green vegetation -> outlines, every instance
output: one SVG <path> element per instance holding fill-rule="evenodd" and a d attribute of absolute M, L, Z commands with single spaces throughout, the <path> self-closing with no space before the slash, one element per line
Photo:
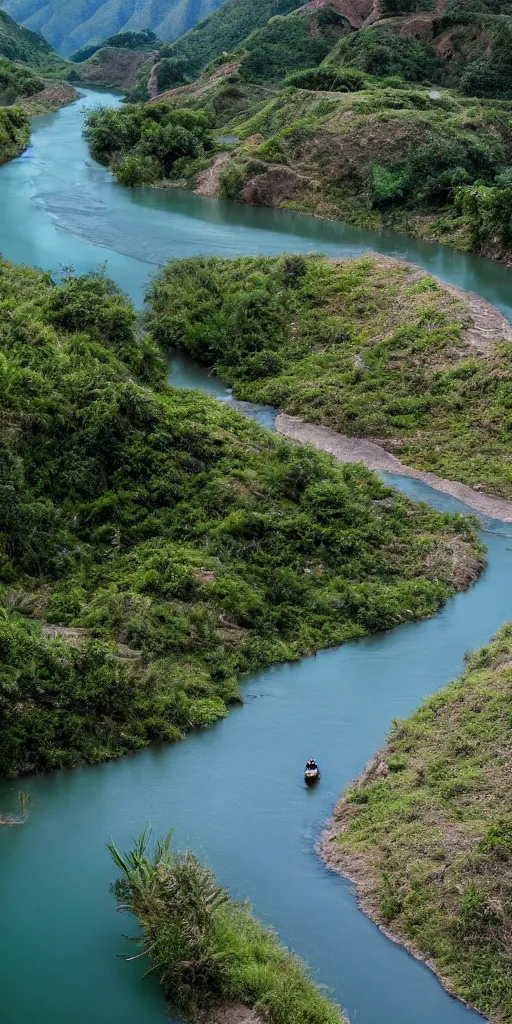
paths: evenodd
<path fill-rule="evenodd" d="M 284 17 L 274 17 L 262 28 L 256 30 L 244 40 L 240 47 L 244 52 L 240 70 L 241 77 L 252 82 L 278 82 L 291 72 L 319 64 L 329 53 L 334 43 L 339 37 L 351 31 L 349 22 L 333 7 L 327 5 L 310 11 L 299 11 Z"/>
<path fill-rule="evenodd" d="M 84 47 L 72 54 L 69 59 L 73 62 L 80 63 L 87 60 L 102 48 L 110 47 L 118 49 L 138 50 L 143 49 L 153 50 L 157 48 L 161 45 L 159 40 L 155 33 L 149 30 L 145 30 L 141 32 L 133 32 L 129 31 L 117 33 L 108 37 L 98 44 L 95 44 Z"/>
<path fill-rule="evenodd" d="M 300 0 L 260 0 L 257 4 L 249 0 L 227 0 L 214 13 L 169 47 L 168 57 L 180 61 L 183 72 L 189 80 L 194 78 L 213 60 L 223 54 L 231 54 L 233 50 L 238 49 L 249 34 L 259 28 L 264 29 L 271 18 L 280 15 L 287 15 L 301 6 Z M 181 84 L 182 78 L 173 84 Z"/>
<path fill-rule="evenodd" d="M 443 79 L 443 64 L 432 47 L 415 38 L 403 38 L 395 34 L 391 27 L 382 25 L 372 28 L 362 29 L 340 40 L 330 53 L 326 61 L 327 67 L 354 68 L 377 77 L 385 77 L 391 75 L 400 76 L 406 80 L 416 82 L 437 82 Z"/>
<path fill-rule="evenodd" d="M 29 97 L 43 90 L 45 86 L 45 81 L 26 65 L 12 62 L 0 57 L 0 106 L 8 106 L 23 97 Z"/>
<path fill-rule="evenodd" d="M 465 675 L 431 698 L 407 720 L 396 722 L 386 747 L 374 765 L 346 795 L 336 809 L 332 862 L 354 876 L 366 909 L 402 940 L 408 940 L 430 961 L 452 990 L 498 1024 L 512 1020 L 512 978 L 510 970 L 510 948 L 512 877 L 512 804 L 509 778 L 512 681 L 512 624 L 500 630 L 493 642 L 468 659 Z"/>
<path fill-rule="evenodd" d="M 64 83 L 55 84 L 55 79 L 61 79 L 65 73 L 67 65 L 53 50 L 43 37 L 37 33 L 21 28 L 4 11 L 0 11 L 0 164 L 19 155 L 28 144 L 30 136 L 30 127 L 27 115 L 54 109 L 74 98 L 73 90 Z M 44 95 L 39 108 L 37 104 L 38 94 Z M 9 110 L 1 109 L 8 106 Z"/>
<path fill-rule="evenodd" d="M 9 107 L 9 109 L 0 109 L 0 165 L 17 156 L 27 147 L 30 137 L 30 126 L 28 118 L 22 110 L 16 107 Z"/>
<path fill-rule="evenodd" d="M 282 946 L 274 932 L 255 919 L 248 904 L 236 901 L 219 884 L 211 869 L 198 861 L 192 852 L 178 853 L 171 849 L 171 834 L 149 851 L 150 833 L 145 831 L 130 852 L 122 854 L 112 842 L 109 847 L 115 864 L 122 873 L 112 887 L 120 910 L 132 912 L 138 919 L 143 933 L 142 942 L 173 1010 L 184 1014 L 189 1022 L 202 1022 L 217 1009 L 236 1002 L 260 1012 L 268 1024 L 343 1024 L 342 1011 L 319 992 L 301 960 Z"/>
<path fill-rule="evenodd" d="M 512 494 L 512 462 L 510 448 L 511 342 L 491 344 L 486 354 L 468 345 L 464 334 L 471 321 L 466 308 L 431 278 L 416 276 L 407 265 L 370 256 L 334 263 L 321 256 L 289 256 L 284 262 L 270 257 L 227 259 L 180 260 L 171 262 L 156 278 L 151 293 L 151 330 L 160 343 L 180 347 L 221 375 L 233 388 L 237 397 L 265 403 L 350 435 L 375 437 L 407 464 L 511 498 Z"/>
<path fill-rule="evenodd" d="M 24 29 L 2 10 L 0 14 L 0 55 L 12 61 L 18 61 L 34 66 L 38 66 L 45 63 L 53 53 L 52 48 L 40 34 Z"/>
<path fill-rule="evenodd" d="M 192 727 L 211 725 L 239 698 L 238 680 L 244 673 L 434 613 L 455 589 L 467 586 L 483 565 L 472 525 L 462 517 L 437 513 L 392 491 L 361 465 L 338 466 L 330 457 L 288 443 L 205 395 L 166 387 L 166 364 L 150 335 L 139 334 L 132 305 L 103 276 L 68 277 L 56 288 L 48 275 L 0 262 L 0 460 L 1 464 L 0 511 L 0 683 L 1 775 L 98 761 L 155 740 L 177 739 Z M 282 287 L 298 273 L 286 259 L 274 265 Z M 198 287 L 195 302 L 200 307 L 205 292 Z"/>
<path fill-rule="evenodd" d="M 209 120 L 206 114 L 200 111 L 173 109 L 163 103 L 154 103 L 118 110 L 107 108 L 94 108 L 87 112 L 85 134 L 95 159 L 110 166 L 121 183 L 132 187 L 156 182 L 174 175 L 179 177 L 183 164 L 202 156 L 207 148 L 211 148 L 209 140 Z"/>

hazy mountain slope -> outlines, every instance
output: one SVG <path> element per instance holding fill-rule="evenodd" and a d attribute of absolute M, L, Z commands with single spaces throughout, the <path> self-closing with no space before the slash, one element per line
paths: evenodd
<path fill-rule="evenodd" d="M 123 31 L 154 30 L 160 38 L 169 41 L 175 39 L 213 11 L 218 5 L 218 0 L 70 0 L 66 5 L 60 0 L 3 0 L 4 9 L 27 28 L 40 32 L 63 54 L 67 56 L 88 43 L 101 41 L 110 35 Z"/>
<path fill-rule="evenodd" d="M 223 52 L 233 50 L 253 31 L 264 27 L 270 18 L 279 15 L 286 15 L 303 5 L 295 0 L 262 0 L 257 4 L 250 0 L 229 0 L 204 22 L 198 25 L 172 45 L 168 56 L 184 63 L 188 77 L 192 78 L 202 70 L 208 62 Z"/>

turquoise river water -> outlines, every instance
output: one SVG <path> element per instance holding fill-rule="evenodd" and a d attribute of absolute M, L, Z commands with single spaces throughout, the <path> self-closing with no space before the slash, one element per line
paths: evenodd
<path fill-rule="evenodd" d="M 156 746 L 102 766 L 55 773 L 22 782 L 33 798 L 32 813 L 25 828 L 0 830 L 0 898 L 2 926 L 0 965 L 1 1019 L 4 1024 L 153 1024 L 168 1020 L 156 982 L 142 979 L 143 966 L 117 959 L 134 925 L 116 915 L 108 889 L 113 873 L 104 842 L 112 835 L 122 847 L 148 821 L 158 834 L 177 824 L 177 840 L 204 855 L 236 895 L 249 897 L 260 917 L 276 927 L 282 939 L 309 960 L 320 981 L 331 987 L 353 1024 L 475 1024 L 480 1018 L 444 992 L 432 972 L 383 935 L 358 909 L 348 883 L 321 866 L 313 846 L 340 792 L 378 748 L 393 718 L 407 716 L 420 701 L 460 671 L 464 652 L 483 644 L 504 621 L 511 618 L 512 526 L 483 522 L 490 565 L 474 587 L 453 599 L 437 617 L 273 669 L 246 680 L 244 704 L 213 729 L 189 735 L 181 744 Z M 511 272 L 500 265 L 398 236 L 369 233 L 284 212 L 250 208 L 180 192 L 126 191 L 89 157 L 81 136 L 81 109 L 96 102 L 119 103 L 115 95 L 88 90 L 75 106 L 35 120 L 32 146 L 20 159 L 0 168 L 0 252 L 9 259 L 58 271 L 70 263 L 80 272 L 106 262 L 108 272 L 140 305 L 150 273 L 168 258 L 202 253 L 233 254 L 318 250 L 343 256 L 370 248 L 410 259 L 442 278 L 483 295 L 512 319 Z M 201 387 L 231 402 L 224 385 L 184 358 L 174 361 L 170 380 L 178 386 Z M 457 502 L 411 479 L 392 477 L 394 485 L 440 508 L 462 508 Z M 307 791 L 301 781 L 301 766 L 311 754 L 321 759 L 322 785 Z M 244 410 L 272 428 L 273 410 L 252 406 Z M 17 784 L 0 785 L 0 806 L 13 804 Z M 261 762 L 272 765 L 265 778 Z"/>

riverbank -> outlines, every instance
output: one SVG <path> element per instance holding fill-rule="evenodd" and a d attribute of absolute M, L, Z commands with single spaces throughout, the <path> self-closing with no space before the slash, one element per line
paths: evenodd
<path fill-rule="evenodd" d="M 43 90 L 29 97 L 24 98 L 17 103 L 29 117 L 54 112 L 74 102 L 80 98 L 80 93 L 69 83 L 65 81 L 47 83 Z"/>
<path fill-rule="evenodd" d="M 111 886 L 119 910 L 135 914 L 142 932 L 139 944 L 143 947 L 173 1011 L 177 1011 L 190 1024 L 264 1024 L 289 1024 L 347 1024 L 340 1008 L 315 986 L 305 964 L 279 942 L 276 933 L 255 918 L 247 902 L 234 900 L 227 889 L 221 886 L 212 870 L 189 850 L 177 852 L 171 848 L 172 832 L 158 842 L 152 842 L 150 830 L 146 829 L 129 852 L 121 853 L 112 841 L 107 845 L 120 875 Z"/>
<path fill-rule="evenodd" d="M 462 651 L 485 640 L 506 616 L 512 556 L 505 532 L 488 536 L 490 566 L 474 587 L 450 601 L 438 616 L 251 676 L 245 687 L 246 704 L 210 730 L 192 730 L 180 744 L 160 743 L 111 763 L 81 770 L 50 773 L 26 780 L 36 807 L 26 829 L 3 829 L 0 855 L 3 876 L 11 879 L 1 909 L 10 940 L 1 963 L 3 1011 L 11 1024 L 68 1022 L 71 1004 L 77 1024 L 106 1019 L 165 1024 L 166 1017 L 151 977 L 141 984 L 142 960 L 124 968 L 115 953 L 133 950 L 107 896 L 112 870 L 103 848 L 104 837 L 114 834 L 125 847 L 150 819 L 160 833 L 179 821 L 180 842 L 191 844 L 240 895 L 248 894 L 258 916 L 276 927 L 285 942 L 304 956 L 347 1008 L 348 1017 L 361 1023 L 472 1024 L 477 1019 L 443 992 L 433 975 L 384 938 L 358 910 L 346 886 L 323 870 L 312 853 L 312 835 L 332 811 L 332 798 L 381 743 L 391 714 L 408 714 L 427 690 L 444 683 L 457 670 Z M 278 252 L 329 246 L 332 254 L 368 243 L 356 233 L 332 231 L 307 219 L 228 204 L 200 202 L 190 195 L 160 196 L 117 189 L 99 167 L 92 175 L 80 134 L 81 103 L 34 127 L 36 135 L 32 159 L 7 166 L 2 173 L 6 245 L 16 261 L 54 267 L 71 262 L 84 271 L 108 260 L 107 272 L 138 300 L 153 267 L 118 255 L 131 252 L 154 262 L 200 252 Z M 424 256 L 438 261 L 436 273 L 475 274 L 475 286 L 500 288 L 504 305 L 509 297 L 498 266 L 491 267 L 494 285 L 479 260 L 466 261 L 444 249 Z M 320 752 L 327 782 L 313 793 L 303 793 L 301 769 L 305 756 Z M 197 367 L 183 376 L 182 386 L 212 388 L 211 379 Z M 272 752 L 272 779 L 261 777 L 261 745 Z M 3 784 L 0 807 L 10 807 L 12 784 Z M 429 501 L 431 492 L 417 484 L 417 497 Z M 37 965 L 27 986 L 27 963 Z M 227 391 L 215 382 L 216 393 L 227 399 Z M 41 921 L 46 922 L 46 942 L 41 942 Z M 39 187 L 29 187 L 39 173 Z"/>
<path fill-rule="evenodd" d="M 441 478 L 435 474 L 418 470 L 406 465 L 379 445 L 369 440 L 343 435 L 329 428 L 314 425 L 299 418 L 282 413 L 276 418 L 276 431 L 284 436 L 333 455 L 340 462 L 363 462 L 368 468 L 378 472 L 410 477 L 421 481 L 436 490 L 456 498 L 482 515 L 507 522 L 512 522 L 512 501 L 497 498 L 458 482 Z"/>
<path fill-rule="evenodd" d="M 348 260 L 328 260 L 319 255 L 245 258 L 230 260 L 173 261 L 155 277 L 150 293 L 150 329 L 160 344 L 181 348 L 221 377 L 239 399 L 271 405 L 287 416 L 277 428 L 299 439 L 298 418 L 311 426 L 300 426 L 300 437 L 339 455 L 355 453 L 358 439 L 366 439 L 359 450 L 378 468 L 399 472 L 410 465 L 422 480 L 455 481 L 469 489 L 459 491 L 475 504 L 474 491 L 512 502 L 512 464 L 508 426 L 508 397 L 512 330 L 507 320 L 484 300 L 448 286 L 407 263 L 370 253 Z M 204 297 L 200 305 L 194 300 L 199 286 Z M 348 446 L 333 434 L 352 437 Z M 510 516 L 508 503 L 500 511 Z"/>
<path fill-rule="evenodd" d="M 426 701 L 408 720 L 396 721 L 387 746 L 371 759 L 362 775 L 345 791 L 320 842 L 318 851 L 327 865 L 353 881 L 362 908 L 389 936 L 429 964 L 449 991 L 501 1024 L 512 1019 L 512 983 L 509 969 L 512 877 L 512 807 L 508 777 L 510 760 L 509 709 L 512 690 L 512 624 L 502 628 L 490 644 L 468 658 L 464 675 Z"/>

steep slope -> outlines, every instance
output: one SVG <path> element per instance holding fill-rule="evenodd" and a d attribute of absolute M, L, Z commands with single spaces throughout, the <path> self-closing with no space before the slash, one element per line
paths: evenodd
<path fill-rule="evenodd" d="M 52 47 L 39 33 L 26 30 L 18 24 L 4 11 L 0 9 L 0 55 L 12 61 L 23 62 L 32 66 L 40 66 L 52 60 L 54 52 Z"/>
<path fill-rule="evenodd" d="M 264 27 L 270 19 L 278 15 L 286 15 L 302 6 L 297 0 L 264 0 L 257 4 L 249 0 L 229 0 L 204 22 L 198 25 L 170 47 L 168 57 L 177 62 L 185 76 L 190 79 L 195 77 L 211 60 L 238 47 L 249 34 L 256 29 Z"/>
<path fill-rule="evenodd" d="M 68 56 L 87 44 L 100 42 L 112 34 L 124 31 L 140 31 L 151 28 L 163 40 L 174 40 L 218 7 L 218 0 L 140 0 L 80 0 L 72 0 L 64 5 L 61 0 L 3 0 L 3 8 L 25 27 L 41 32 L 63 55 Z"/>

